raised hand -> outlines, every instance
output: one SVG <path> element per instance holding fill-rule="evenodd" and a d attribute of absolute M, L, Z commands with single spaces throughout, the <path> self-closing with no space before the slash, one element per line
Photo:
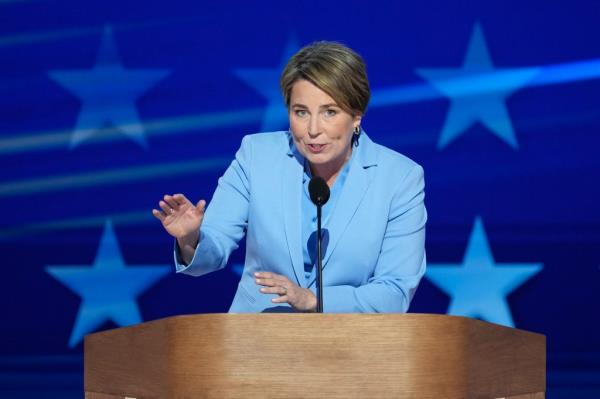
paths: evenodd
<path fill-rule="evenodd" d="M 155 217 L 160 220 L 163 226 L 168 233 L 177 239 L 179 244 L 182 249 L 187 246 L 196 247 L 199 237 L 199 230 L 204 216 L 206 201 L 201 200 L 195 205 L 188 200 L 183 194 L 176 194 L 174 195 L 165 195 L 163 200 L 159 201 L 159 205 L 161 210 L 153 209 L 152 212 Z"/>

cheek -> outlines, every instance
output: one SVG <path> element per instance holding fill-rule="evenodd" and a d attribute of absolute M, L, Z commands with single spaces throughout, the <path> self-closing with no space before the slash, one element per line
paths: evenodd
<path fill-rule="evenodd" d="M 290 128 L 293 138 L 297 141 L 301 139 L 303 135 L 302 133 L 302 129 L 300 126 L 296 125 L 290 123 Z"/>
<path fill-rule="evenodd" d="M 340 123 L 335 126 L 334 132 L 335 130 L 335 139 L 341 142 L 345 143 L 350 141 L 353 133 L 352 130 L 352 126 L 348 126 L 348 124 L 344 123 Z"/>
<path fill-rule="evenodd" d="M 290 118 L 289 122 L 290 126 L 293 130 L 297 130 L 300 126 L 300 125 L 294 118 Z M 294 129 L 295 128 L 297 129 Z"/>
<path fill-rule="evenodd" d="M 300 136 L 302 135 L 304 130 L 302 122 L 293 116 L 291 114 L 289 117 L 289 122 L 290 128 L 294 134 L 294 136 Z"/>
<path fill-rule="evenodd" d="M 304 130 L 301 126 L 290 123 L 290 129 L 292 136 L 293 139 L 296 144 L 301 143 L 304 137 Z"/>

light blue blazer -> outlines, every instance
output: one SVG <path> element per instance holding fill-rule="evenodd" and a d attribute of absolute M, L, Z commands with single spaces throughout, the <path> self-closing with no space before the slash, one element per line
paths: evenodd
<path fill-rule="evenodd" d="M 406 312 L 426 267 L 425 248 L 425 225 L 427 216 L 424 204 L 424 188 L 423 169 L 405 156 L 373 142 L 362 132 L 344 185 L 328 222 L 329 241 L 323 260 L 324 312 Z M 175 260 L 177 272 L 198 276 L 223 268 L 245 233 L 247 241 L 244 270 L 229 312 L 237 313 L 291 310 L 288 305 L 274 304 L 270 301 L 276 295 L 260 293 L 253 272 L 268 271 L 284 275 L 300 286 L 316 291 L 314 278 L 307 280 L 304 271 L 301 212 L 303 168 L 303 158 L 295 149 L 291 135 L 287 132 L 272 132 L 245 136 L 234 160 L 220 179 L 213 197 L 207 208 L 200 232 L 200 241 L 190 265 L 182 265 L 176 247 Z"/>

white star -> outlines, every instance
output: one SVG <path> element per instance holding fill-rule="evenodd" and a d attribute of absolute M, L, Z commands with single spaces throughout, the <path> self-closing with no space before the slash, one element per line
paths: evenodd
<path fill-rule="evenodd" d="M 476 23 L 469 45 L 462 68 L 417 69 L 416 72 L 442 93 L 452 100 L 438 143 L 438 148 L 442 149 L 477 122 L 482 124 L 498 137 L 515 149 L 519 147 L 505 102 L 506 98 L 521 88 L 539 72 L 541 68 L 507 68 L 499 69 L 494 67 L 480 26 Z"/>
<path fill-rule="evenodd" d="M 71 265 L 47 266 L 46 271 L 70 289 L 79 295 L 82 299 L 69 342 L 69 346 L 73 347 L 79 343 L 85 335 L 95 330 L 105 322 L 111 320 L 121 327 L 142 322 L 136 299 L 138 295 L 146 290 L 169 273 L 171 265 L 137 265 L 133 267 L 126 267 L 110 220 L 105 226 L 96 257 L 93 265 Z"/>
<path fill-rule="evenodd" d="M 140 96 L 168 74 L 169 70 L 153 69 L 125 69 L 122 65 L 115 45 L 111 28 L 106 26 L 94 68 L 88 69 L 49 71 L 50 77 L 74 94 L 81 100 L 82 104 L 76 127 L 71 137 L 70 148 L 74 148 L 86 140 L 90 139 L 97 131 L 102 130 L 106 133 L 109 129 L 105 129 L 107 125 L 116 128 L 145 149 L 147 145 L 144 134 L 144 129 L 139 117 L 135 102 Z"/>
<path fill-rule="evenodd" d="M 505 297 L 544 267 L 539 263 L 519 263 L 495 264 L 481 219 L 477 217 L 472 231 L 462 265 L 454 264 L 431 264 L 425 276 L 452 298 L 447 314 L 480 318 L 493 323 L 514 327 L 511 312 Z"/>

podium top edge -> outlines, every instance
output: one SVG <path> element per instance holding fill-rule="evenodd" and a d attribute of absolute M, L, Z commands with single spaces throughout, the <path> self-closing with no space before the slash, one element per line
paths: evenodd
<path fill-rule="evenodd" d="M 503 330 L 511 330 L 545 338 L 544 334 L 497 324 L 467 317 L 450 315 L 427 313 L 206 313 L 200 314 L 187 314 L 170 316 L 145 322 L 140 324 L 118 328 L 119 330 L 136 328 L 142 325 L 150 327 L 156 324 L 176 322 L 184 320 L 213 320 L 217 321 L 238 320 L 250 320 L 260 318 L 295 320 L 313 320 L 319 318 L 323 320 L 339 319 L 344 321 L 353 320 L 359 322 L 362 320 L 384 320 L 404 321 L 413 323 L 420 320 L 431 322 L 443 322 L 452 323 L 466 327 L 471 326 L 477 328 L 491 328 Z M 118 329 L 113 329 L 89 334 L 86 337 L 110 332 Z"/>

